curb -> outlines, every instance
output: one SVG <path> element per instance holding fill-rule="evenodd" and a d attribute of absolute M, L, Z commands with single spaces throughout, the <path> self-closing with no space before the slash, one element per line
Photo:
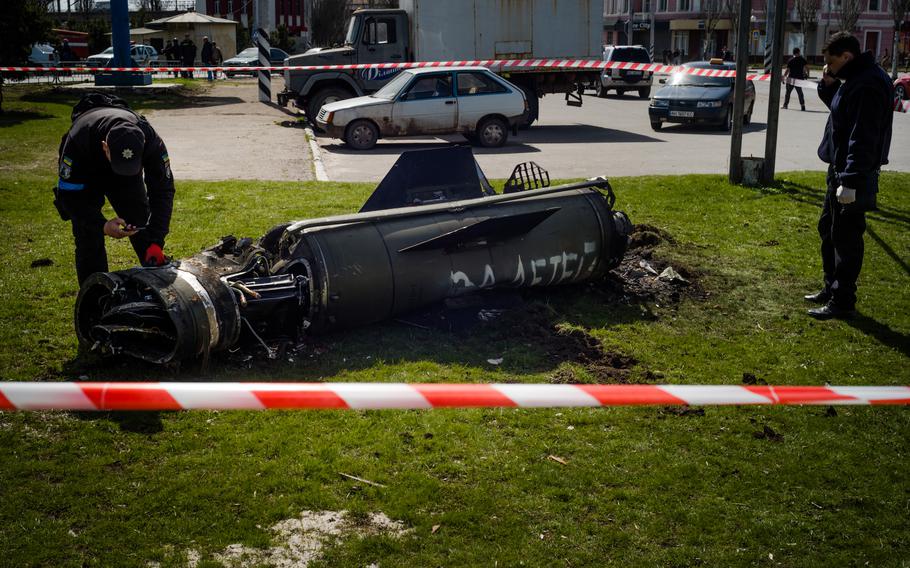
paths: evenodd
<path fill-rule="evenodd" d="M 316 140 L 315 134 L 311 127 L 307 126 L 304 130 L 310 149 L 313 161 L 316 179 L 318 181 L 325 182 L 330 181 L 326 171 L 322 157 L 320 148 Z"/>

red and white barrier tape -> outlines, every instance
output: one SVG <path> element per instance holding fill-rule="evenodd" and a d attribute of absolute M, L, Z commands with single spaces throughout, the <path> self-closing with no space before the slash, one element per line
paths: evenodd
<path fill-rule="evenodd" d="M 500 71 L 516 71 L 536 69 L 583 70 L 618 69 L 662 73 L 685 73 L 704 76 L 721 77 L 735 77 L 735 70 L 693 68 L 651 63 L 607 62 L 600 60 L 539 59 L 511 60 L 482 60 L 384 63 L 301 66 L 271 66 L 267 67 L 249 66 L 173 67 L 6 67 L 0 67 L 0 71 L 128 72 L 219 71 L 233 72 L 270 71 L 282 72 L 286 70 L 350 70 L 481 66 Z M 750 80 L 770 80 L 770 75 L 758 74 L 748 74 Z"/>
<path fill-rule="evenodd" d="M 536 69 L 556 69 L 564 71 L 614 69 L 652 72 L 669 74 L 680 73 L 713 77 L 735 77 L 736 70 L 697 68 L 649 63 L 613 62 L 588 59 L 523 59 L 521 60 L 484 60 L 417 62 L 300 66 L 279 66 L 257 67 L 253 66 L 169 67 L 67 67 L 11 66 L 0 67 L 0 72 L 67 72 L 74 73 L 113 72 L 212 72 L 217 71 L 232 72 L 274 71 L 299 70 L 304 71 L 415 68 L 484 66 L 500 72 L 505 71 L 521 72 Z M 816 82 L 807 80 L 787 79 L 786 82 L 805 88 L 815 88 Z M 910 112 L 910 101 L 895 100 L 894 110 L 898 112 Z M 756 81 L 771 81 L 771 74 L 748 73 L 746 79 Z"/>
<path fill-rule="evenodd" d="M 0 410 L 78 410 L 82 411 L 210 409 L 214 410 L 311 409 L 417 409 L 485 407 L 528 407 L 539 408 L 647 405 L 910 405 L 910 386 L 744 386 L 722 385 L 598 385 L 342 383 L 189 383 L 85 382 L 0 382 Z"/>

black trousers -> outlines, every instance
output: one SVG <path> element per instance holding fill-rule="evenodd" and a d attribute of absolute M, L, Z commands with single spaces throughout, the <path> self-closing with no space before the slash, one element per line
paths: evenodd
<path fill-rule="evenodd" d="M 106 180 L 101 180 L 87 185 L 86 189 L 78 191 L 61 191 L 64 205 L 71 217 L 73 234 L 75 241 L 75 259 L 78 281 L 80 285 L 94 272 L 108 272 L 108 265 L 103 228 L 106 219 L 101 212 L 106 197 L 117 215 L 132 225 L 143 226 L 147 224 L 150 213 L 148 199 L 141 178 L 137 178 L 138 183 L 124 183 L 124 178 L 117 177 Z M 130 237 L 131 244 L 140 262 L 144 261 L 144 255 L 151 242 L 146 232 L 143 230 Z"/>
<path fill-rule="evenodd" d="M 857 188 L 857 201 L 848 205 L 839 204 L 836 194 L 839 183 L 833 169 L 829 167 L 827 182 L 827 188 L 822 211 L 818 224 L 818 231 L 821 238 L 821 251 L 825 289 L 830 292 L 835 304 L 846 309 L 854 309 L 856 301 L 856 283 L 861 270 L 864 254 L 863 235 L 866 229 L 865 212 L 869 205 L 870 196 L 874 196 L 877 188 Z M 872 176 L 877 184 L 877 176 Z"/>
<path fill-rule="evenodd" d="M 791 93 L 795 88 L 797 94 L 801 107 L 805 108 L 805 103 L 804 96 L 802 88 L 788 83 L 786 86 L 784 105 L 784 107 L 788 106 L 790 101 Z"/>

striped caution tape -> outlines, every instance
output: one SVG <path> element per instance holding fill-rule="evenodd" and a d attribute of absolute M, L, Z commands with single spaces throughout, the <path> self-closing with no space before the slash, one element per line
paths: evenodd
<path fill-rule="evenodd" d="M 910 405 L 910 386 L 750 386 L 716 385 L 604 385 L 340 383 L 239 383 L 37 382 L 2 382 L 0 386 L 0 410 L 154 411 L 200 409 L 218 410 L 307 409 L 414 409 L 492 407 L 552 408 L 563 407 L 598 407 L 639 405 Z"/>
<path fill-rule="evenodd" d="M 263 66 L 173 67 L 68 67 L 8 66 L 0 67 L 0 72 L 71 72 L 83 73 L 106 72 L 212 72 L 216 71 L 229 72 L 281 72 L 294 70 L 307 71 L 382 69 L 483 66 L 498 72 L 517 72 L 541 69 L 569 71 L 615 69 L 668 74 L 682 73 L 710 77 L 736 77 L 736 70 L 697 68 L 649 63 L 618 62 L 587 59 L 529 59 L 511 60 L 480 60 L 417 62 L 301 66 Z M 817 83 L 813 81 L 787 78 L 786 82 L 805 88 L 815 88 Z M 758 81 L 771 81 L 771 73 L 747 73 L 747 80 Z M 910 112 L 910 102 L 896 100 L 894 110 L 900 112 Z"/>
<path fill-rule="evenodd" d="M 391 69 L 480 66 L 489 68 L 495 71 L 516 71 L 541 69 L 571 71 L 586 70 L 616 69 L 640 71 L 649 71 L 655 73 L 683 73 L 706 76 L 727 77 L 735 76 L 735 70 L 695 68 L 651 63 L 609 62 L 600 60 L 564 59 L 527 59 L 511 60 L 480 60 L 354 64 L 319 65 L 307 66 L 272 66 L 168 67 L 0 67 L 0 71 L 19 72 L 29 71 L 44 72 L 138 72 L 215 71 L 248 72 L 265 70 L 279 72 L 289 70 L 314 71 L 339 70 Z M 761 74 L 751 73 L 746 76 L 751 80 L 770 81 L 770 74 Z"/>

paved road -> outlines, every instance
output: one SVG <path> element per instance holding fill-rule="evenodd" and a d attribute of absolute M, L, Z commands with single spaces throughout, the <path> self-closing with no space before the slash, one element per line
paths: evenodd
<path fill-rule="evenodd" d="M 666 126 L 659 132 L 652 131 L 647 116 L 648 102 L 631 95 L 599 99 L 592 95 L 585 96 L 582 108 L 567 107 L 558 95 L 550 95 L 541 100 L 541 119 L 530 130 L 522 131 L 502 149 L 475 148 L 475 155 L 486 174 L 492 178 L 507 178 L 516 163 L 533 160 L 549 171 L 553 178 L 589 177 L 598 175 L 629 176 L 648 174 L 727 173 L 730 139 L 727 133 L 702 127 Z M 320 136 L 319 143 L 328 177 L 336 181 L 378 181 L 385 175 L 402 151 L 465 142 L 461 136 L 384 139 L 371 151 L 359 152 L 348 149 L 340 140 Z M 782 110 L 778 136 L 777 171 L 825 169 L 815 153 L 828 113 L 814 92 L 806 91 L 807 111 L 800 111 L 795 92 L 789 110 Z M 746 128 L 743 144 L 743 156 L 762 156 L 764 152 L 769 84 L 758 81 L 756 106 L 752 124 Z M 890 169 L 910 172 L 910 114 L 895 114 Z"/>
<path fill-rule="evenodd" d="M 182 108 L 146 112 L 147 117 L 167 144 L 175 179 L 234 180 L 269 180 L 302 181 L 314 179 L 309 147 L 303 129 L 294 116 L 283 109 L 258 102 L 257 81 L 249 78 L 215 82 L 211 89 L 202 95 L 194 97 Z M 282 89 L 283 81 L 276 76 L 272 83 L 273 93 Z"/>

